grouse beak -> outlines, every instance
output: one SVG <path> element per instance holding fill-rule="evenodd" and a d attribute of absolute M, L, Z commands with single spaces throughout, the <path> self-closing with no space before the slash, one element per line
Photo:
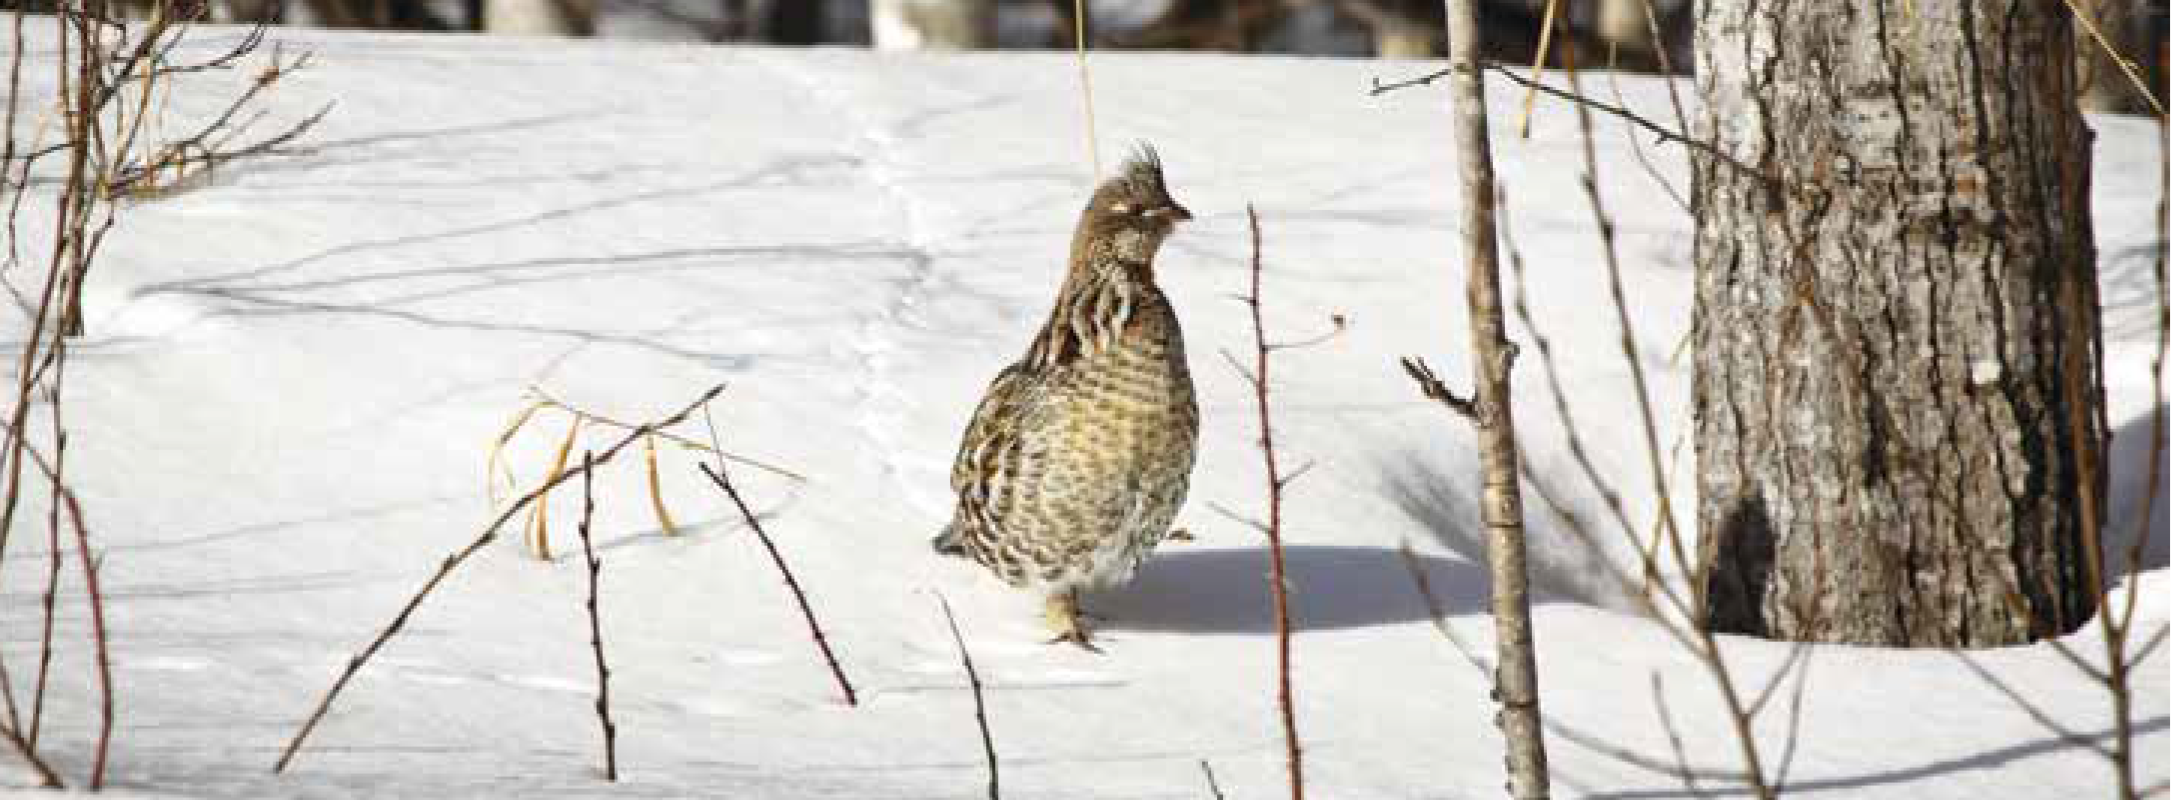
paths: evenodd
<path fill-rule="evenodd" d="M 1169 207 L 1170 216 L 1174 222 L 1185 222 L 1193 219 L 1193 215 L 1188 209 L 1181 205 L 1172 201 Z"/>

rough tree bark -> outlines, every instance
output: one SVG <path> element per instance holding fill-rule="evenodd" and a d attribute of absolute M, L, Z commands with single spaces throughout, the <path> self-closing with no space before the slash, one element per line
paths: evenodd
<path fill-rule="evenodd" d="M 991 46 L 994 38 L 994 3 L 990 0 L 872 0 L 869 10 L 871 40 L 876 48 L 887 50 L 975 50 Z"/>
<path fill-rule="evenodd" d="M 1446 13 L 1463 208 L 1462 231 L 1465 244 L 1470 335 L 1473 352 L 1473 417 L 1480 443 L 1483 487 L 1481 501 L 1496 639 L 1495 696 L 1500 705 L 1496 720 L 1503 734 L 1509 796 L 1521 800 L 1549 797 L 1549 777 L 1539 702 L 1518 467 L 1520 461 L 1511 406 L 1510 370 L 1516 352 L 1505 336 L 1499 278 L 1494 175 L 1489 143 L 1476 0 L 1446 0 Z"/>
<path fill-rule="evenodd" d="M 2097 284 L 2088 205 L 2089 133 L 2077 111 L 2072 32 L 2061 0 L 1709 0 L 1698 7 L 1696 76 L 1703 103 L 1700 134 L 1733 160 L 1697 155 L 1695 390 L 1704 622 L 1717 630 L 1789 639 L 1903 646 L 1990 646 L 2070 632 L 2092 613 L 2093 521 L 2103 498 Z"/>

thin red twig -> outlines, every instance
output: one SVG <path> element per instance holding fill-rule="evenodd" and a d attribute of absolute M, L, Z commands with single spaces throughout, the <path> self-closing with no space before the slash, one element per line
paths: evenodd
<path fill-rule="evenodd" d="M 57 469 L 38 450 L 26 446 L 24 452 L 31 456 L 42 472 L 57 485 L 70 522 L 75 531 L 81 566 L 84 572 L 90 607 L 100 695 L 100 730 L 95 750 L 89 789 L 99 791 L 103 786 L 115 713 L 114 709 L 111 666 L 103 605 L 103 597 L 98 579 L 98 564 L 91 551 L 88 532 L 79 502 L 74 492 L 65 486 Z M 25 754 L 36 762 L 25 741 Z"/>
<path fill-rule="evenodd" d="M 713 471 L 707 463 L 697 464 L 698 468 L 731 499 L 768 554 L 799 607 L 815 644 L 834 677 L 848 706 L 857 706 L 856 693 L 841 667 L 813 611 L 804 591 L 790 570 L 787 563 L 754 514 L 729 480 L 721 463 Z"/>
<path fill-rule="evenodd" d="M 983 685 L 951 608 L 945 597 L 938 592 L 936 596 L 960 655 L 962 665 L 967 675 L 975 706 L 975 717 L 982 743 L 986 761 L 988 778 L 987 792 L 989 800 L 1000 800 L 1000 783 L 997 756 L 986 710 Z"/>
<path fill-rule="evenodd" d="M 0 725 L 0 737 L 4 737 L 10 744 L 38 774 L 41 782 L 41 788 L 58 789 L 66 789 L 65 784 L 54 770 L 39 757 L 31 746 L 13 727 Z"/>
<path fill-rule="evenodd" d="M 1290 797 L 1295 800 L 1304 798 L 1302 750 L 1296 724 L 1291 677 L 1291 629 L 1288 602 L 1288 582 L 1281 528 L 1282 491 L 1287 482 L 1280 473 L 1274 447 L 1269 400 L 1269 347 L 1265 334 L 1260 300 L 1262 273 L 1260 229 L 1256 209 L 1247 206 L 1252 254 L 1249 292 L 1244 301 L 1250 312 L 1255 349 L 1254 367 L 1248 378 L 1254 390 L 1260 430 L 1259 443 L 1265 464 L 1268 494 L 1268 515 L 1264 529 L 1269 541 L 1272 589 L 1277 635 L 1277 679 L 1279 715 L 1284 734 Z"/>
<path fill-rule="evenodd" d="M 603 735 L 606 780 L 615 782 L 618 778 L 615 741 L 617 728 L 610 714 L 609 671 L 604 653 L 598 604 L 600 575 L 602 565 L 593 548 L 591 526 L 594 511 L 593 480 L 594 452 L 584 452 L 582 468 L 583 510 L 577 530 L 588 571 L 588 592 L 585 606 L 590 625 L 591 641 L 598 678 L 598 694 L 595 706 Z"/>
<path fill-rule="evenodd" d="M 42 713 L 53 654 L 53 635 L 56 618 L 56 601 L 64 563 L 61 539 L 61 481 L 53 480 L 48 512 L 48 570 L 46 587 L 42 599 L 42 614 L 38 668 L 34 684 L 27 740 L 31 747 L 36 748 L 41 728 Z M 54 465 L 56 474 L 65 469 L 66 437 L 59 424 L 61 404 L 56 390 L 49 398 L 55 426 L 55 444 Z"/>

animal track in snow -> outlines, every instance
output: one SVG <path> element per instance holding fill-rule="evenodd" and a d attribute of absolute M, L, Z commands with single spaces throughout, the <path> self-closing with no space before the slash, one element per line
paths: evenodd
<path fill-rule="evenodd" d="M 899 459 L 907 414 L 914 395 L 897 379 L 900 331 L 908 328 L 917 308 L 944 279 L 936 267 L 933 246 L 939 236 L 928 221 L 928 202 L 908 190 L 902 178 L 899 130 L 879 124 L 861 109 L 866 105 L 831 83 L 803 71 L 793 62 L 753 59 L 794 86 L 814 105 L 842 121 L 851 131 L 844 146 L 854 151 L 854 160 L 869 185 L 887 200 L 897 219 L 892 240 L 905 257 L 904 275 L 882 280 L 890 296 L 880 309 L 862 320 L 849 347 L 858 372 L 855 427 L 869 440 L 880 460 L 881 476 L 916 506 L 941 508 L 949 498 L 934 496 L 905 478 L 907 470 Z"/>

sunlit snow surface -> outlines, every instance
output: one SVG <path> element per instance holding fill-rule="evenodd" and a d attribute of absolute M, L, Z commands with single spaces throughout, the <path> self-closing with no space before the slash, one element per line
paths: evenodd
<path fill-rule="evenodd" d="M 1089 178 L 1073 61 L 1062 55 L 911 56 L 281 31 L 317 63 L 276 90 L 263 131 L 337 101 L 306 154 L 226 165 L 196 190 L 126 209 L 89 282 L 88 329 L 68 371 L 69 466 L 102 552 L 118 691 L 112 782 L 134 793 L 194 796 L 968 797 L 985 791 L 972 705 L 934 593 L 952 601 L 986 679 L 1007 797 L 1202 798 L 1204 759 L 1232 798 L 1278 795 L 1283 777 L 1262 537 L 1213 509 L 1255 516 L 1264 503 L 1250 395 L 1218 351 L 1246 347 L 1247 202 L 1265 227 L 1266 319 L 1276 340 L 1309 339 L 1345 315 L 1346 333 L 1275 360 L 1276 441 L 1287 465 L 1316 464 L 1288 493 L 1299 718 L 1314 797 L 1492 797 L 1503 781 L 1486 682 L 1429 623 L 1396 548 L 1412 544 L 1462 638 L 1491 652 L 1475 516 L 1475 452 L 1465 424 L 1416 395 L 1394 359 L 1421 354 L 1458 386 L 1468 374 L 1447 97 L 1437 86 L 1370 98 L 1369 81 L 1414 75 L 1431 64 L 1185 55 L 1099 55 L 1093 65 L 1104 163 L 1138 140 L 1157 145 L 1176 195 L 1200 216 L 1164 250 L 1158 272 L 1184 317 L 1205 423 L 1186 524 L 1199 541 L 1166 546 L 1134 584 L 1088 602 L 1107 617 L 1103 656 L 1041 644 L 1034 602 L 926 546 L 948 514 L 947 466 L 959 433 L 989 377 L 1021 352 L 1046 310 Z M 2109 796 L 2109 699 L 2046 645 L 1967 655 L 1820 647 L 1766 705 L 1756 727 L 1764 763 L 1803 796 L 1913 798 Z M 741 467 L 737 478 L 809 590 L 864 704 L 844 707 L 765 555 L 682 450 L 663 451 L 664 495 L 684 531 L 660 534 L 635 459 L 607 467 L 597 484 L 604 617 L 625 781 L 603 785 L 578 556 L 545 565 L 521 555 L 517 525 L 452 579 L 352 686 L 287 776 L 268 774 L 278 750 L 339 670 L 439 563 L 491 518 L 484 459 L 530 385 L 617 419 L 655 418 L 724 381 L 715 419 L 729 450 L 808 475 L 802 484 Z M 1530 500 L 1544 697 L 1557 797 L 1685 797 L 1668 724 L 1699 771 L 1741 768 L 1710 679 L 1597 566 L 1629 551 L 1569 457 L 1534 346 L 1517 369 L 1519 421 L 1530 467 L 1614 547 L 1592 555 Z M 1541 101 L 1529 140 L 1506 133 L 1522 96 L 1496 85 L 1497 157 L 1535 311 L 1594 459 L 1645 527 L 1655 503 L 1566 109 Z M 2144 530 L 2129 509 L 2146 467 L 2158 157 L 2150 123 L 2097 118 L 2096 229 L 2104 273 L 2117 542 Z M 1602 120 L 1599 150 L 1662 443 L 1673 449 L 1687 429 L 1690 221 L 1636 157 L 1682 188 L 1683 154 Z M 97 730 L 85 603 L 70 571 L 41 749 L 79 783 Z M 4 651 L 19 702 L 34 671 L 45 554 L 42 498 L 29 499 L 5 561 Z M 2166 660 L 2161 649 L 2134 673 L 2142 784 L 2166 778 Z M 172 137 L 240 91 L 247 71 L 194 77 L 172 95 Z M 506 453 L 524 488 L 538 480 L 567 423 L 542 414 Z M 1790 648 L 1730 639 L 1726 650 L 1746 693 L 1762 692 Z M 2163 511 L 2153 518 L 2139 630 L 2165 622 Z M 23 97 L 49 97 L 52 38 L 34 29 Z M 1617 90 L 1647 116 L 1671 119 L 1663 83 L 1623 76 Z M 550 535 L 573 554 L 578 488 L 557 495 Z M 1693 507 L 1685 443 L 1671 465 L 1676 508 Z M 237 30 L 204 29 L 196 49 L 231 43 Z M 1705 776 L 1695 788 L 1739 796 L 1739 785 Z M 2098 635 L 2081 633 L 2072 649 L 2100 659 Z M 28 292 L 36 266 L 7 276 Z M 27 221 L 28 254 L 48 241 Z"/>

